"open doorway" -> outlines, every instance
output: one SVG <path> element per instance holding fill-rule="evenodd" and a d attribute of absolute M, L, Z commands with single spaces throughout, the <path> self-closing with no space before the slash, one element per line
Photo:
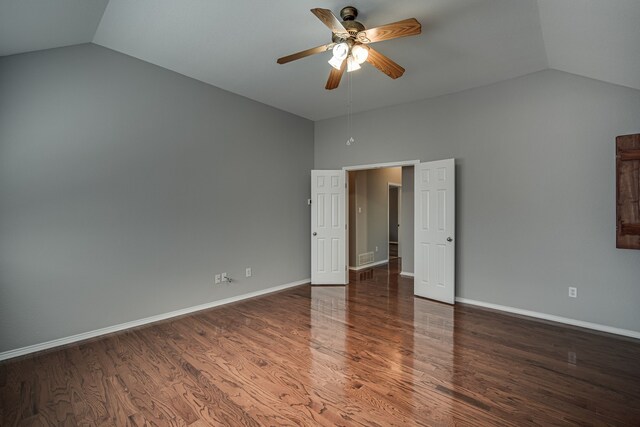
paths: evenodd
<path fill-rule="evenodd" d="M 346 168 L 349 192 L 348 197 L 348 265 L 350 270 L 355 271 L 365 270 L 375 266 L 385 264 L 397 258 L 399 264 L 403 263 L 403 253 L 412 258 L 406 262 L 407 270 L 403 264 L 401 271 L 412 275 L 413 263 L 413 193 L 409 194 L 406 200 L 402 190 L 405 180 L 410 190 L 413 186 L 413 164 L 360 168 L 353 170 Z M 406 220 L 407 226 L 403 225 Z"/>
<path fill-rule="evenodd" d="M 414 295 L 453 304 L 455 299 L 455 158 L 426 162 L 412 161 L 345 167 L 341 170 L 311 170 L 311 196 L 309 204 L 313 204 L 311 215 L 312 248 L 311 253 L 311 284 L 348 284 L 350 279 L 348 272 L 350 266 L 355 270 L 373 267 L 377 264 L 389 263 L 388 248 L 388 216 L 383 227 L 386 259 L 374 256 L 380 247 L 375 244 L 375 251 L 371 255 L 370 233 L 359 233 L 361 221 L 352 222 L 353 230 L 349 230 L 349 218 L 359 215 L 369 221 L 368 209 L 362 209 L 357 192 L 369 187 L 368 177 L 362 187 L 358 185 L 359 177 L 350 173 L 357 171 L 400 167 L 402 175 L 401 185 L 406 182 L 401 200 L 401 225 L 405 223 L 410 226 L 400 228 L 398 254 L 400 258 L 392 263 L 400 269 L 400 276 L 414 277 Z M 367 240 L 364 254 L 359 246 L 362 236 Z M 350 248 L 349 234 L 355 240 L 355 248 Z M 388 202 L 388 180 L 384 194 Z M 351 196 L 348 189 L 350 180 L 352 189 Z M 367 207 L 373 204 L 368 198 Z M 405 179 L 405 172 L 412 174 Z M 385 214 L 389 212 L 385 203 Z"/>

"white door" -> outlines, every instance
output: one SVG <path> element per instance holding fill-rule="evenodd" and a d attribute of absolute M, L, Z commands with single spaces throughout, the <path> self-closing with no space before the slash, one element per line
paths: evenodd
<path fill-rule="evenodd" d="M 342 170 L 311 170 L 312 181 L 311 190 L 312 199 L 311 212 L 311 241 L 312 245 L 311 252 L 311 284 L 337 284 L 346 285 L 348 281 L 348 275 L 346 259 L 347 248 L 346 209 L 346 172 Z"/>
<path fill-rule="evenodd" d="M 453 304 L 455 299 L 455 172 L 454 159 L 416 164 L 415 169 L 415 212 L 414 291 L 415 295 Z"/>

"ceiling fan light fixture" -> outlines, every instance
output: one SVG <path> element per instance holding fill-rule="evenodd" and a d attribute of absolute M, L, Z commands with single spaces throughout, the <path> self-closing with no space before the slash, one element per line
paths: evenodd
<path fill-rule="evenodd" d="M 335 45 L 332 50 L 333 53 L 333 57 L 339 60 L 344 60 L 347 56 L 349 52 L 349 46 L 346 42 L 342 42 Z"/>
<path fill-rule="evenodd" d="M 352 49 L 352 54 L 353 58 L 357 61 L 358 65 L 363 63 L 367 60 L 369 53 L 369 48 L 365 46 L 361 45 L 355 45 Z"/>
<path fill-rule="evenodd" d="M 391 59 L 367 45 L 397 38 L 417 35 L 421 33 L 421 25 L 415 18 L 411 18 L 372 28 L 366 29 L 363 24 L 355 20 L 359 14 L 354 6 L 347 6 L 340 11 L 341 22 L 330 9 L 316 8 L 310 10 L 331 32 L 331 42 L 286 56 L 276 59 L 277 64 L 284 64 L 313 55 L 332 50 L 332 58 L 328 61 L 332 68 L 324 89 L 332 90 L 338 87 L 345 71 L 350 72 L 360 69 L 362 63 L 367 62 L 391 78 L 396 79 L 404 74 L 405 70 Z"/>
<path fill-rule="evenodd" d="M 334 69 L 339 70 L 340 70 L 344 59 L 339 59 L 335 56 L 333 56 L 328 62 Z"/>
<path fill-rule="evenodd" d="M 351 55 L 347 58 L 347 72 L 350 72 L 355 71 L 361 69 L 361 67 L 357 60 Z"/>

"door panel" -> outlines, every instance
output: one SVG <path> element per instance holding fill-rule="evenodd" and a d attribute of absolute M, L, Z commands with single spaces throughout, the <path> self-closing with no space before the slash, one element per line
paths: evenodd
<path fill-rule="evenodd" d="M 348 273 L 346 267 L 346 193 L 345 170 L 312 170 L 312 206 L 311 213 L 312 271 L 311 276 L 313 284 L 348 284 Z"/>
<path fill-rule="evenodd" d="M 415 168 L 415 252 L 414 256 L 415 266 L 414 291 L 415 295 L 453 304 L 455 300 L 455 169 L 454 158 L 438 161 L 417 164 Z"/>

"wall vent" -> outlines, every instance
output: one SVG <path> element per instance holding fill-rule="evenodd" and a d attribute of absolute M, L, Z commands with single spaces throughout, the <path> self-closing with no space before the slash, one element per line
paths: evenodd
<path fill-rule="evenodd" d="M 369 252 L 367 253 L 359 254 L 358 259 L 358 266 L 369 264 L 374 262 L 374 254 L 373 252 Z"/>

